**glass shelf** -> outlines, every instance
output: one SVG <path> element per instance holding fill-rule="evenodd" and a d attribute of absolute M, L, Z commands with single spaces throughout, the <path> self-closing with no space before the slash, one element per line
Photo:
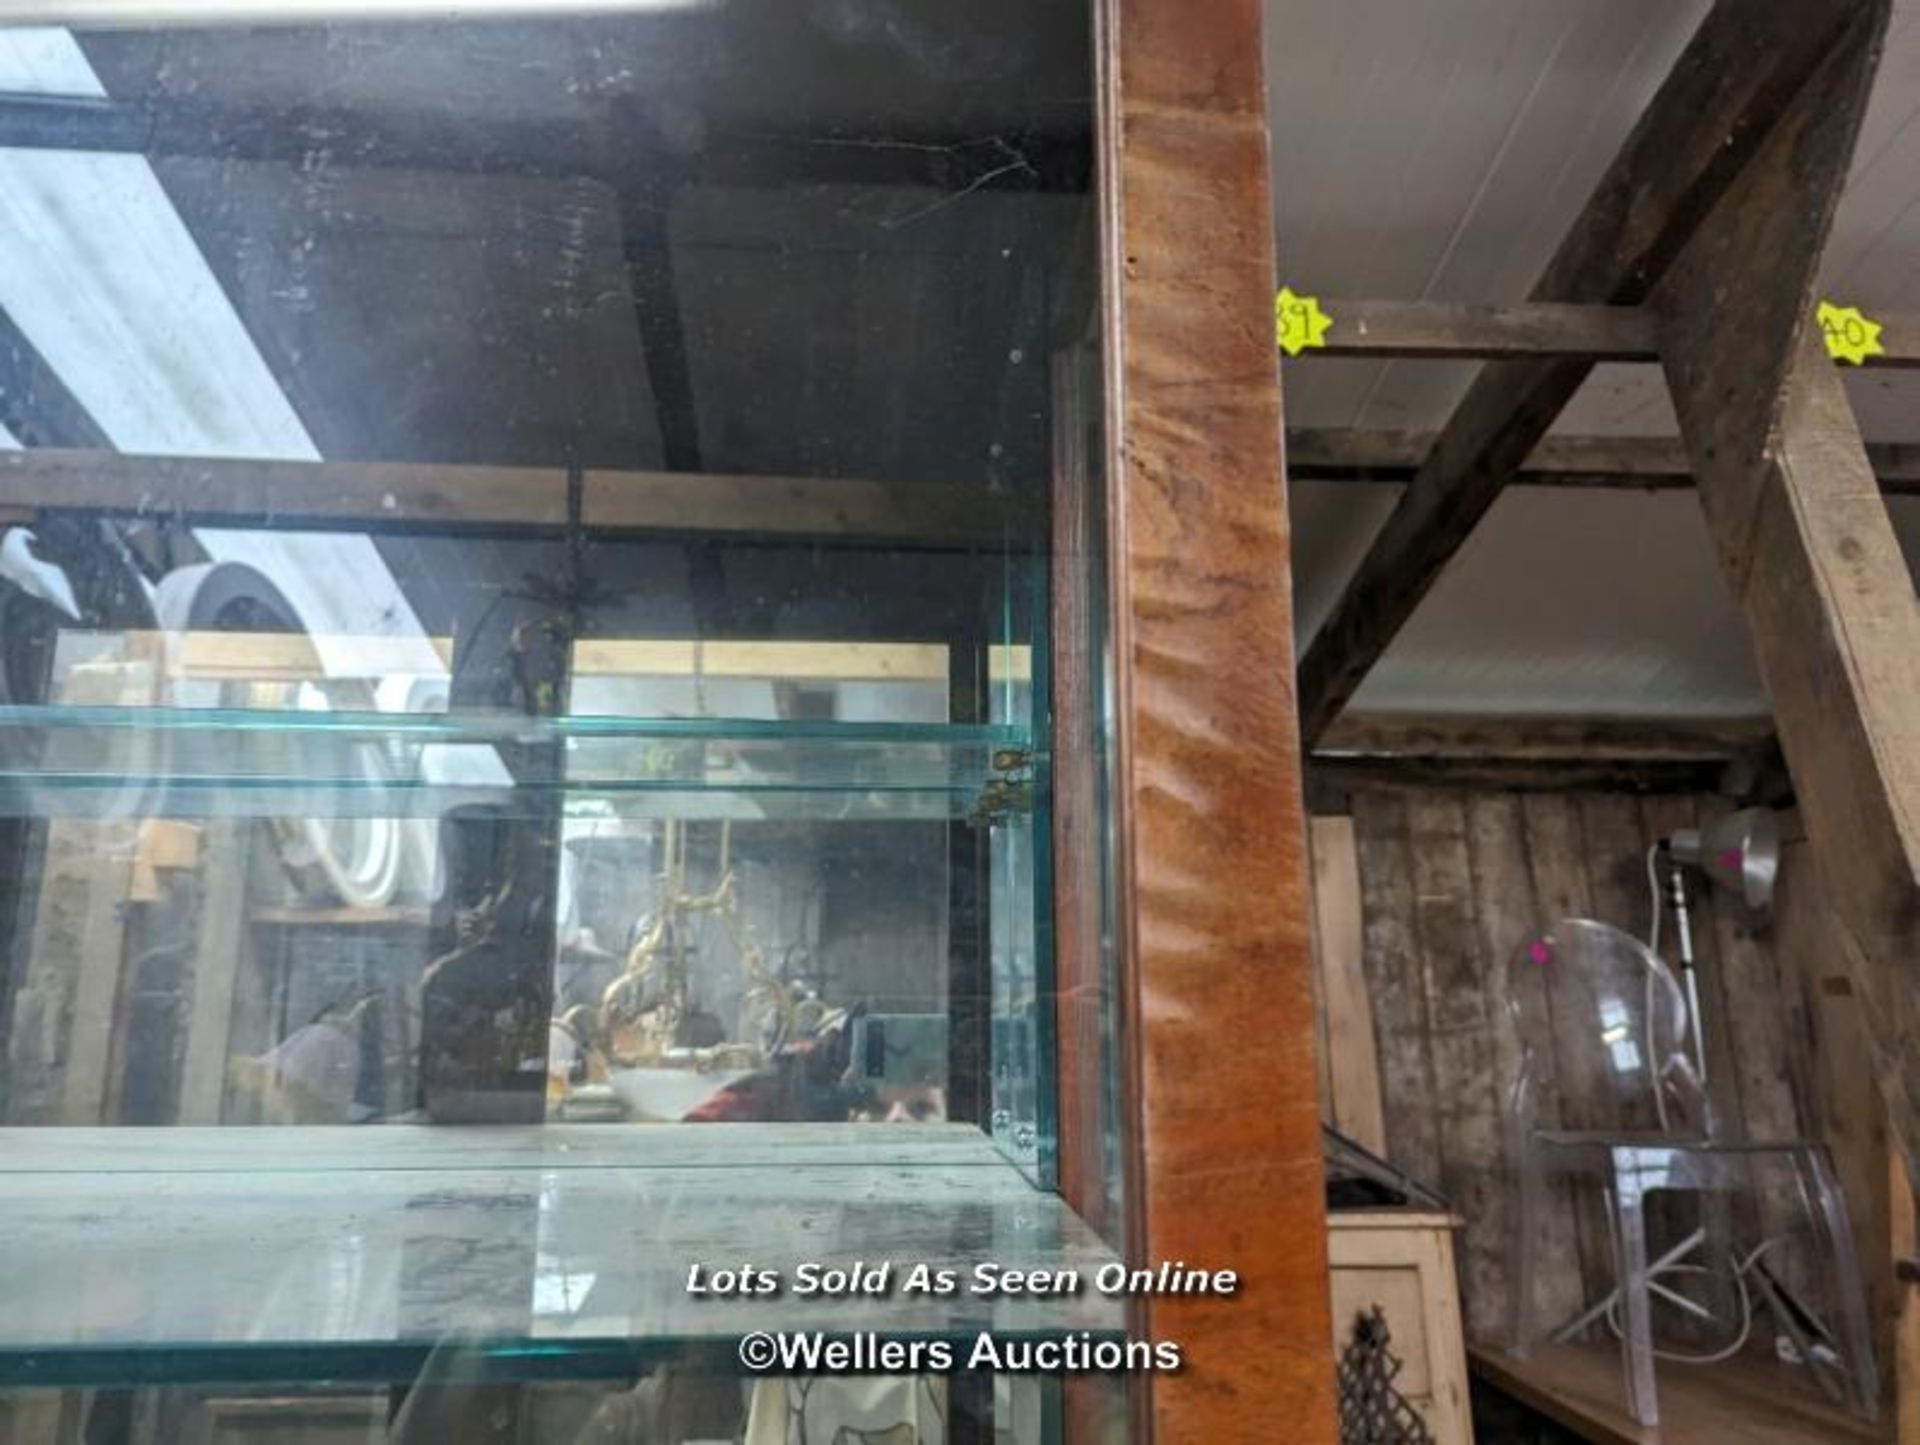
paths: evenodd
<path fill-rule="evenodd" d="M 0 1318 L 0 1386 L 414 1379 L 437 1348 L 458 1347 L 464 1367 L 490 1379 L 611 1378 L 661 1359 L 730 1365 L 736 1340 L 755 1329 L 970 1340 L 982 1329 L 1016 1339 L 1121 1331 L 1124 1303 L 1092 1288 L 1093 1273 L 1115 1257 L 1058 1198 L 1033 1187 L 977 1130 L 962 1125 L 787 1126 L 737 1125 L 306 1129 L 0 1129 L 0 1207 L 8 1223 L 4 1318 Z M 690 1266 L 770 1268 L 790 1281 L 802 1261 L 831 1267 L 892 1261 L 894 1287 L 881 1296 L 712 1299 L 687 1293 Z M 898 1287 L 905 1270 L 921 1262 L 969 1273 L 975 1264 L 1080 1272 L 1082 1290 L 1050 1299 L 909 1294 Z"/>
<path fill-rule="evenodd" d="M 438 817 L 458 807 L 484 806 L 508 816 L 548 816 L 557 804 L 576 816 L 771 819 L 962 817 L 972 813 L 991 783 L 1020 775 L 1032 762 L 1031 734 L 1009 726 L 580 716 L 550 717 L 465 712 L 433 714 L 51 705 L 0 707 L 0 817 Z"/>

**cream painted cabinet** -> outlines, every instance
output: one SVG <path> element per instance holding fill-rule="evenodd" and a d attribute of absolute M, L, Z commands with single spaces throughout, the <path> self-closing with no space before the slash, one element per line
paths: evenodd
<path fill-rule="evenodd" d="M 1353 1337 L 1356 1321 L 1378 1305 L 1387 1321 L 1391 1353 L 1403 1364 L 1394 1386 L 1423 1417 L 1438 1445 L 1470 1445 L 1472 1438 L 1467 1369 L 1451 1234 L 1461 1221 L 1444 1213 L 1395 1210 L 1333 1212 L 1329 1217 L 1332 1310 L 1336 1355 L 1345 1351 Z"/>

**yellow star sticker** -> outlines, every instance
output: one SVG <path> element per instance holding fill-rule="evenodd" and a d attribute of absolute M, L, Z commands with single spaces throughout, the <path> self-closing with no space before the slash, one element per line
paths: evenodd
<path fill-rule="evenodd" d="M 1288 356 L 1298 356 L 1304 349 L 1325 347 L 1326 334 L 1334 318 L 1323 312 L 1316 297 L 1296 295 L 1289 287 L 1283 287 L 1276 296 L 1275 314 L 1278 343 Z"/>
<path fill-rule="evenodd" d="M 1861 366 L 1869 356 L 1884 354 L 1885 349 L 1881 341 L 1882 325 L 1871 320 L 1858 307 L 1841 307 L 1830 301 L 1822 301 L 1818 306 L 1817 319 L 1822 329 L 1828 351 L 1835 360 Z"/>

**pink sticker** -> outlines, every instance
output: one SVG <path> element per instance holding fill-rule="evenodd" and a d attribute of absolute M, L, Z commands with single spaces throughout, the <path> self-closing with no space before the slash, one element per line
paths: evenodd
<path fill-rule="evenodd" d="M 1717 858 L 1717 863 L 1721 868 L 1729 870 L 1737 870 L 1742 867 L 1743 853 L 1739 847 L 1724 850 Z"/>
<path fill-rule="evenodd" d="M 1549 941 L 1543 938 L 1537 938 L 1529 944 L 1527 951 L 1529 959 L 1535 964 L 1543 966 L 1550 962 L 1552 957 L 1552 947 Z"/>

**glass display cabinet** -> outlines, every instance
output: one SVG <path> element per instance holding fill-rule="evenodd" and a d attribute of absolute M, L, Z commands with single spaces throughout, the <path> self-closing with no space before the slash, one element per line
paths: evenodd
<path fill-rule="evenodd" d="M 1154 1249 L 1139 1227 L 1125 1036 L 1129 940 L 1152 935 L 1128 905 L 1116 744 L 1130 714 L 1117 656 L 1125 510 L 1109 497 L 1113 232 L 1096 203 L 1102 85 L 1089 0 L 609 0 L 596 4 L 73 2 L 6 6 L 0 32 L 0 1157 L 0 1441 L 966 1442 L 1128 1437 L 1124 1388 L 1092 1405 L 1057 1375 L 902 1363 L 862 1377 L 741 1366 L 740 1340 L 755 1330 L 952 1342 L 1119 1339 L 1133 1306 L 1108 1294 L 913 1292 L 876 1265 L 1092 1271 Z"/>
<path fill-rule="evenodd" d="M 123 1404 L 125 1439 L 282 1428 L 257 1391 L 417 1384 L 438 1358 L 501 1387 L 585 1381 L 632 1413 L 634 1381 L 702 1380 L 644 1439 L 764 1438 L 788 1399 L 723 1381 L 743 1330 L 786 1327 L 946 1336 L 1113 1330 L 1111 1301 L 804 1297 L 791 1282 L 800 1263 L 1098 1264 L 1107 1246 L 1057 1200 L 1049 948 L 1047 551 L 1067 369 L 1087 367 L 1095 319 L 1089 18 L 1084 5 L 725 4 L 662 2 L 585 15 L 371 16 L 225 10 L 0 30 L 0 303 L 6 315 L 0 806 L 6 858 L 5 1277 L 0 1383 L 17 1390 L 160 1391 Z M 940 1389 L 812 1402 L 847 1428 L 931 1427 L 948 1405 Z M 693 1293 L 690 1269 L 782 1271 L 779 1299 L 722 1300 Z M 1001 1393 L 995 1429 L 1035 1439 L 1045 1402 Z M 524 1427 L 559 1431 L 579 1392 L 513 1406 Z"/>

